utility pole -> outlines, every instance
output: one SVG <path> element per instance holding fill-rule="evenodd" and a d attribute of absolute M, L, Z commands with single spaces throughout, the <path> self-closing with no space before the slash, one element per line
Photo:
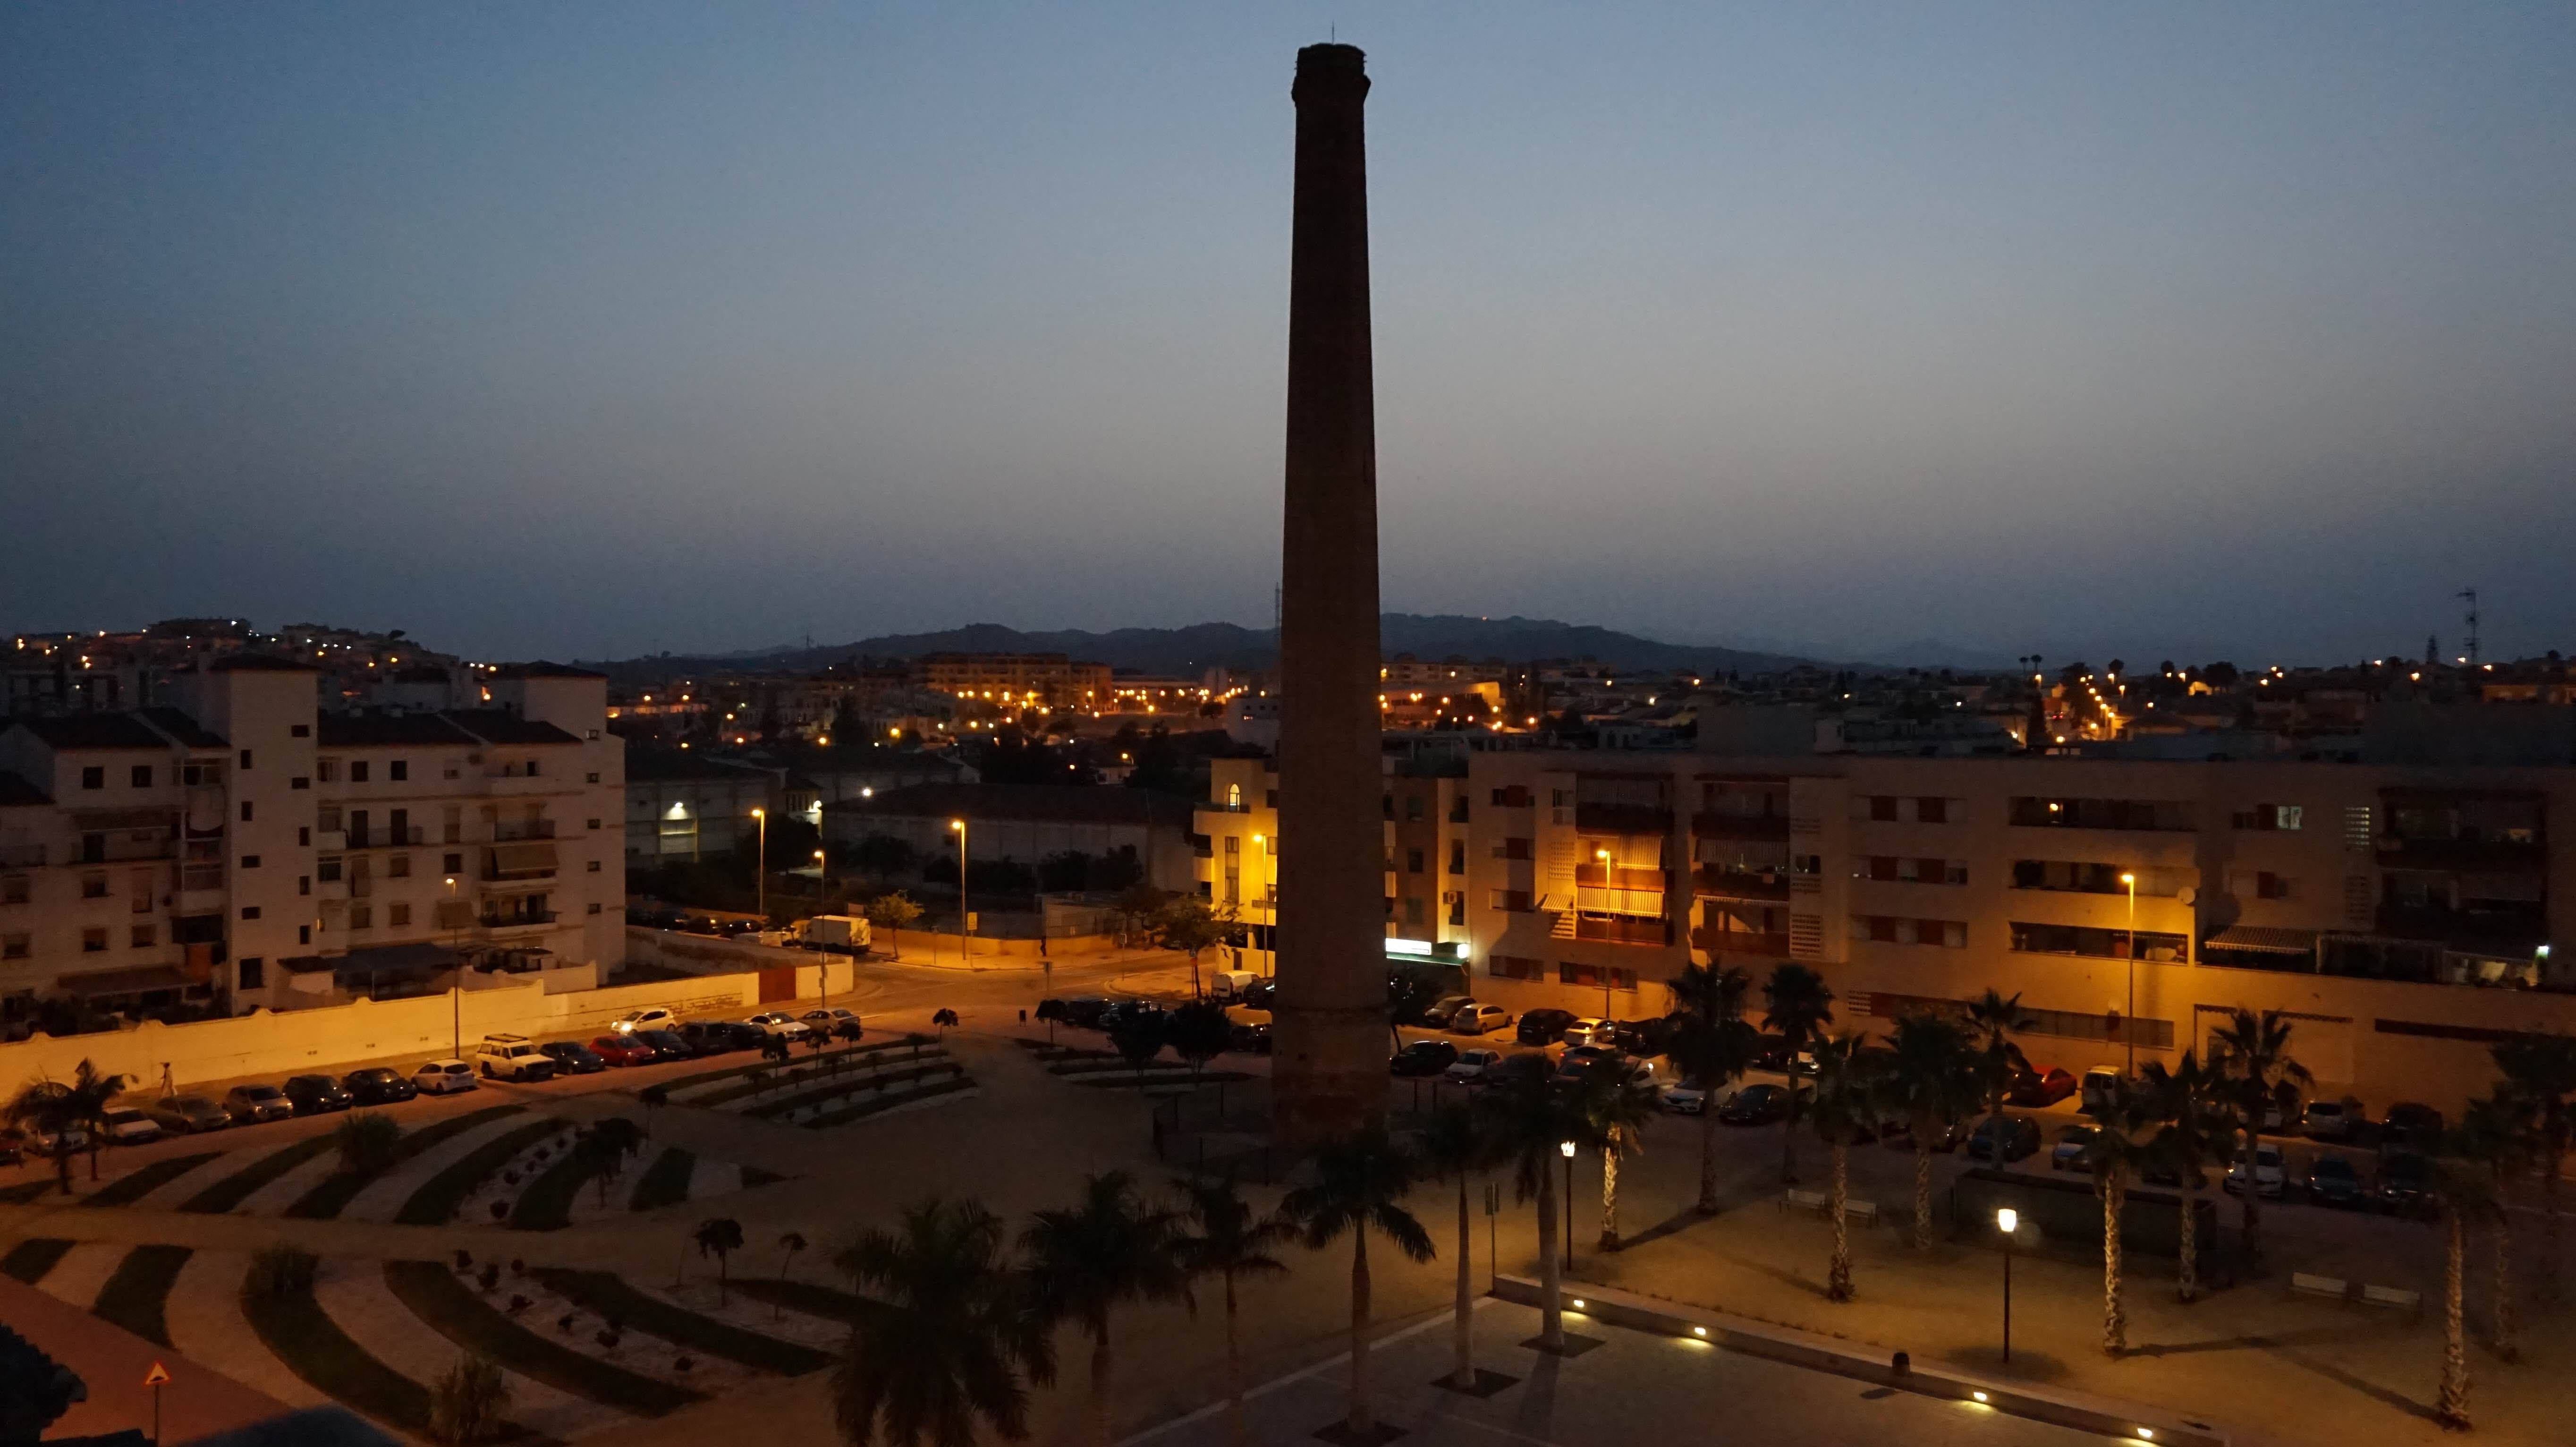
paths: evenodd
<path fill-rule="evenodd" d="M 2466 603 L 2465 621 L 2467 629 L 2465 643 L 2466 661 L 2472 668 L 2480 664 L 2479 619 L 2478 591 L 2473 586 L 2462 590 L 2454 596 Z"/>

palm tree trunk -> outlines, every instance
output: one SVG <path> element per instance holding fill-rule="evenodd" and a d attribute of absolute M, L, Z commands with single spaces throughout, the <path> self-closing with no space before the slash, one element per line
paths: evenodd
<path fill-rule="evenodd" d="M 1541 1282 L 1542 1350 L 1561 1352 L 1565 1342 L 1562 1311 L 1562 1270 L 1558 1247 L 1553 1162 L 1542 1161 L 1537 1172 L 1538 1188 L 1535 1197 L 1537 1216 L 1537 1241 Z"/>
<path fill-rule="evenodd" d="M 2470 1425 L 2467 1411 L 2468 1381 L 2464 1325 L 2465 1234 L 2462 1215 L 2456 1210 L 2449 1212 L 2446 1272 L 2446 1340 L 2438 1414 L 2444 1426 L 2465 1429 Z"/>
<path fill-rule="evenodd" d="M 2510 1362 L 2518 1358 L 2518 1350 L 2513 1339 L 2512 1296 L 2514 1287 L 2509 1220 L 2500 1199 L 2494 1213 L 2493 1274 L 2494 1278 L 2491 1329 L 2491 1348 L 2500 1359 Z"/>
<path fill-rule="evenodd" d="M 2197 1199 L 2195 1187 L 2187 1177 L 2180 1189 L 2178 1292 L 2179 1299 L 2186 1304 L 2196 1301 L 2198 1293 L 2197 1270 L 2197 1226 L 2196 1209 Z"/>
<path fill-rule="evenodd" d="M 93 1133 L 87 1154 L 91 1172 L 91 1179 L 94 1185 L 100 1181 L 99 1159 L 101 1152 L 101 1141 L 97 1134 Z"/>
<path fill-rule="evenodd" d="M 1367 1329 L 1371 1305 L 1370 1279 L 1366 1247 L 1369 1226 L 1363 1221 L 1355 1224 L 1351 1287 L 1350 1361 L 1348 1430 L 1355 1441 L 1365 1441 L 1374 1431 L 1369 1388 Z"/>
<path fill-rule="evenodd" d="M 1919 1124 L 1915 1134 L 1915 1162 L 1914 1243 L 1918 1250 L 1928 1250 L 1932 1243 L 1931 1147 L 1928 1131 Z"/>
<path fill-rule="evenodd" d="M 1853 1294 L 1849 1244 L 1849 1230 L 1846 1210 L 1848 1201 L 1847 1146 L 1839 1137 L 1831 1147 L 1831 1190 L 1829 1200 L 1829 1211 L 1832 1218 L 1833 1242 L 1828 1291 L 1828 1299 L 1839 1302 L 1850 1300 Z"/>
<path fill-rule="evenodd" d="M 1700 1119 L 1700 1160 L 1698 1212 L 1704 1215 L 1716 1214 L 1718 1210 L 1716 1183 L 1716 1107 L 1714 1101 L 1703 1095 Z"/>
<path fill-rule="evenodd" d="M 2240 1233 L 2240 1250 L 2244 1260 L 2245 1274 L 2250 1276 L 2260 1273 L 2261 1255 L 2259 1232 L 2259 1182 L 2253 1177 L 2251 1164 L 2242 1203 Z"/>
<path fill-rule="evenodd" d="M 1471 1312 L 1473 1307 L 1471 1221 L 1466 1172 L 1459 1174 L 1457 1192 L 1458 1242 L 1453 1339 L 1455 1363 L 1452 1384 L 1462 1391 L 1473 1389 L 1477 1381 L 1472 1356 Z"/>
<path fill-rule="evenodd" d="M 2541 1190 L 2544 1238 L 2541 1264 L 2537 1284 L 2545 1298 L 2554 1298 L 2557 1291 L 2560 1262 L 2560 1238 L 2558 1200 L 2562 1159 L 2555 1135 L 2547 1135 L 2543 1137 L 2542 1150 L 2547 1159 Z"/>
<path fill-rule="evenodd" d="M 1799 1120 L 1799 1100 L 1796 1077 L 1793 1070 L 1788 1079 L 1789 1105 L 1784 1124 L 1781 1177 L 1783 1185 L 1795 1184 L 1796 1179 L 1794 1172 L 1794 1148 Z"/>
<path fill-rule="evenodd" d="M 1606 1137 L 1603 1150 L 1603 1175 L 1602 1218 L 1599 1250 L 1616 1251 L 1620 1246 L 1617 1215 L 1618 1197 L 1618 1169 L 1621 1138 L 1618 1130 L 1614 1127 Z"/>
<path fill-rule="evenodd" d="M 2122 1171 L 2114 1169 L 2105 1174 L 2101 1186 L 2104 1216 L 2104 1351 L 2116 1357 L 2126 1350 L 2126 1326 L 2122 1272 L 2121 1214 L 2125 1198 L 2125 1180 Z"/>
<path fill-rule="evenodd" d="M 1241 1362 L 1237 1329 L 1237 1303 L 1233 1275 L 1230 1271 L 1224 1275 L 1224 1300 L 1226 1331 L 1226 1382 L 1230 1447 L 1245 1447 L 1248 1437 L 1243 1408 L 1243 1392 Z"/>
<path fill-rule="evenodd" d="M 1104 1328 L 1095 1334 L 1091 1359 L 1088 1408 L 1092 1423 L 1095 1447 L 1113 1447 L 1110 1409 L 1113 1360 L 1109 1335 Z"/>
<path fill-rule="evenodd" d="M 57 1140 L 55 1154 L 58 1172 L 58 1182 L 61 1193 L 67 1196 L 73 1194 L 73 1178 L 72 1153 L 64 1143 Z"/>

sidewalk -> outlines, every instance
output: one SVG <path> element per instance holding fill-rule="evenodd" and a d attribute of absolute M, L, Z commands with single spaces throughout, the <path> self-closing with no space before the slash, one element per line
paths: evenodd
<path fill-rule="evenodd" d="M 154 1425 L 153 1391 L 142 1383 L 156 1362 L 171 1376 L 161 1391 L 160 1441 L 180 1443 L 264 1421 L 290 1411 L 290 1407 L 163 1347 L 136 1337 L 73 1305 L 7 1277 L 0 1277 L 0 1319 L 84 1379 L 89 1397 L 56 1422 L 48 1434 L 57 1437 L 101 1435 L 130 1430 L 151 1433 Z"/>

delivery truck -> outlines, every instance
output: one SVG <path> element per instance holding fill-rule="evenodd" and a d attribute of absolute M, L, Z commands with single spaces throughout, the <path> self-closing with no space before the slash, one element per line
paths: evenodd
<path fill-rule="evenodd" d="M 871 948 L 870 922 L 863 917 L 844 915 L 817 915 L 801 921 L 797 927 L 798 941 L 807 948 L 850 954 L 864 954 Z"/>

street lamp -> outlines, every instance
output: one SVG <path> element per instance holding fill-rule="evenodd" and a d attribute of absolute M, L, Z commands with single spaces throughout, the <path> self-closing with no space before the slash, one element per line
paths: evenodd
<path fill-rule="evenodd" d="M 758 828 L 758 843 L 756 885 L 756 906 L 762 928 L 767 929 L 768 919 L 765 903 L 765 828 L 766 816 L 764 808 L 756 807 L 750 810 Z"/>
<path fill-rule="evenodd" d="M 2127 948 L 2127 1005 L 2121 1024 L 2127 1062 L 2126 1073 L 2134 1078 L 2136 1072 L 2134 1049 L 2136 937 L 2135 923 L 2137 877 L 2134 872 L 2124 872 L 2119 879 L 2127 887 L 2128 903 Z"/>
<path fill-rule="evenodd" d="M 2003 1311 L 2002 1315 L 2003 1337 L 2002 1360 L 2008 1364 L 2011 1359 L 2011 1271 L 2013 1238 L 2018 1224 L 2017 1211 L 2007 1207 L 1996 1210 L 1996 1224 L 2004 1240 Z"/>
<path fill-rule="evenodd" d="M 957 835 L 959 863 L 959 893 L 960 943 L 961 966 L 968 963 L 969 916 L 967 910 L 967 859 L 969 834 L 967 822 L 962 817 L 950 820 L 950 827 Z"/>
<path fill-rule="evenodd" d="M 1560 1152 L 1564 1159 L 1565 1187 L 1563 1265 L 1569 1272 L 1573 1266 L 1573 1164 L 1576 1153 L 1576 1143 L 1570 1139 L 1560 1143 Z"/>
<path fill-rule="evenodd" d="M 461 950 L 464 917 L 456 911 L 456 892 L 458 881 L 455 876 L 447 876 L 444 881 L 449 897 L 449 915 L 458 922 L 453 927 L 451 950 L 451 1020 L 452 1034 L 451 1057 L 461 1055 L 461 989 L 463 966 Z"/>

